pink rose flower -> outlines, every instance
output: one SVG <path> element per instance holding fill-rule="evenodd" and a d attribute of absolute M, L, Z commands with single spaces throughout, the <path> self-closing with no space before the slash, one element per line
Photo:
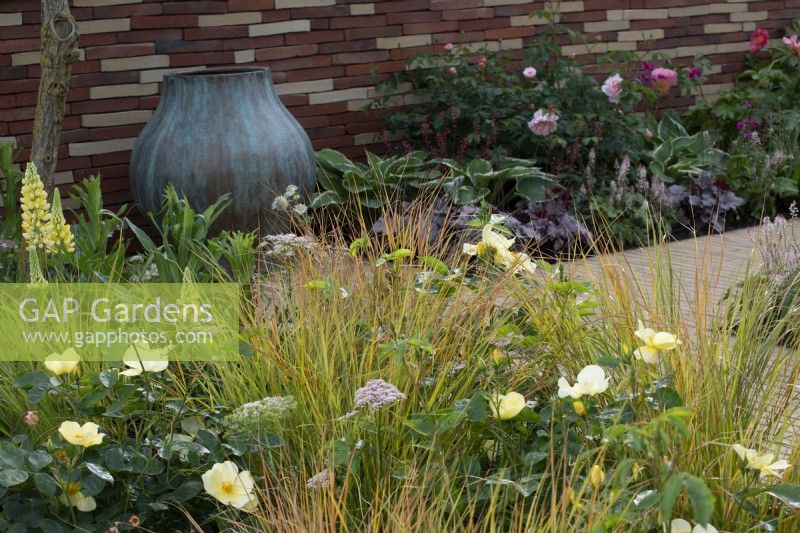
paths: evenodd
<path fill-rule="evenodd" d="M 531 66 L 524 68 L 523 73 L 524 77 L 531 79 L 535 78 L 537 74 L 537 70 L 534 67 Z"/>
<path fill-rule="evenodd" d="M 767 46 L 769 38 L 769 34 L 767 30 L 763 28 L 757 28 L 751 35 L 749 49 L 751 53 L 756 53 L 760 51 Z"/>
<path fill-rule="evenodd" d="M 28 410 L 24 416 L 24 420 L 25 424 L 32 426 L 38 423 L 39 419 L 37 411 L 33 410 Z"/>
<path fill-rule="evenodd" d="M 615 74 L 606 79 L 603 84 L 601 89 L 603 93 L 607 95 L 611 103 L 619 103 L 620 97 L 623 87 L 623 79 L 617 72 Z"/>
<path fill-rule="evenodd" d="M 798 36 L 799 35 L 795 34 L 790 37 L 783 37 L 783 43 L 790 47 L 796 55 L 800 56 L 800 40 L 798 40 Z"/>
<path fill-rule="evenodd" d="M 487 63 L 487 58 L 484 56 L 482 56 L 478 62 L 478 65 L 482 67 L 485 67 Z"/>
<path fill-rule="evenodd" d="M 534 114 L 528 125 L 529 129 L 536 135 L 541 136 L 546 136 L 554 132 L 556 129 L 559 118 L 557 114 L 543 109 L 539 109 Z"/>
<path fill-rule="evenodd" d="M 454 75 L 458 72 L 456 67 L 450 67 L 448 70 L 449 73 Z"/>
<path fill-rule="evenodd" d="M 453 43 L 446 43 L 443 48 L 444 48 L 444 50 L 449 52 L 453 50 L 454 48 L 454 47 Z"/>
<path fill-rule="evenodd" d="M 678 81 L 678 77 L 677 72 L 671 69 L 663 68 L 654 68 L 651 73 L 653 86 L 655 87 L 663 93 L 668 92 L 670 88 L 676 85 Z"/>

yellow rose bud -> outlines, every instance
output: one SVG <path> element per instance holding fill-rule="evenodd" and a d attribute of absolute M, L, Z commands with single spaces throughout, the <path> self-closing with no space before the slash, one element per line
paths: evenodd
<path fill-rule="evenodd" d="M 591 483 L 596 489 L 601 486 L 605 479 L 605 474 L 603 469 L 600 465 L 594 464 L 590 470 L 589 479 Z"/>
<path fill-rule="evenodd" d="M 586 409 L 584 404 L 580 401 L 575 401 L 573 402 L 573 406 L 575 413 L 579 416 L 584 416 L 586 412 Z"/>

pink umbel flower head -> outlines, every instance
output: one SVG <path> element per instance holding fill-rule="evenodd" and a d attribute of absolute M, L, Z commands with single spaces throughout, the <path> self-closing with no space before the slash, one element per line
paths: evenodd
<path fill-rule="evenodd" d="M 783 37 L 783 43 L 791 48 L 796 55 L 800 56 L 800 40 L 798 40 L 798 36 L 799 35 L 795 34 L 790 37 Z"/>
<path fill-rule="evenodd" d="M 541 136 L 546 136 L 552 133 L 556 130 L 559 117 L 556 113 L 543 109 L 539 109 L 534 114 L 528 125 L 529 129 L 536 135 Z"/>
<path fill-rule="evenodd" d="M 615 74 L 607 78 L 604 82 L 601 89 L 604 94 L 608 96 L 610 103 L 619 103 L 623 87 L 623 79 L 617 72 Z"/>
<path fill-rule="evenodd" d="M 454 47 L 453 43 L 446 43 L 443 48 L 444 48 L 445 51 L 449 52 L 453 50 L 454 48 Z"/>
<path fill-rule="evenodd" d="M 760 51 L 766 47 L 768 43 L 769 39 L 769 34 L 767 30 L 763 28 L 758 28 L 752 33 L 750 38 L 749 49 L 751 53 L 756 53 Z"/>
<path fill-rule="evenodd" d="M 678 76 L 676 71 L 668 68 L 654 68 L 651 72 L 653 86 L 663 93 L 668 92 L 670 88 L 676 85 L 678 81 Z"/>
<path fill-rule="evenodd" d="M 527 67 L 523 70 L 523 76 L 529 79 L 531 79 L 535 78 L 537 74 L 537 70 L 534 67 L 531 66 Z"/>

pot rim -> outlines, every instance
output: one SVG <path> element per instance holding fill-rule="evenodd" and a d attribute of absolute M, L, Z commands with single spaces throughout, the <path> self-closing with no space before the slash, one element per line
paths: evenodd
<path fill-rule="evenodd" d="M 218 68 L 203 69 L 185 72 L 169 74 L 167 76 L 179 78 L 192 78 L 208 76 L 228 76 L 243 75 L 257 73 L 270 72 L 269 67 L 231 67 L 227 68 L 224 67 Z"/>

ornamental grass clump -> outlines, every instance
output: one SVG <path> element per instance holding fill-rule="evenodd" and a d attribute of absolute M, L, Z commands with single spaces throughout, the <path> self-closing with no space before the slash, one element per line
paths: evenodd
<path fill-rule="evenodd" d="M 660 246 L 655 248 L 649 271 L 637 274 L 618 258 L 598 257 L 587 269 L 580 259 L 566 265 L 538 261 L 534 272 L 514 272 L 482 252 L 492 268 L 463 253 L 465 244 L 479 246 L 479 230 L 431 241 L 413 217 L 399 217 L 380 238 L 364 230 L 357 243 L 337 233 L 295 229 L 319 243 L 312 251 L 300 248 L 280 263 L 261 261 L 241 318 L 241 358 L 215 362 L 170 362 L 169 369 L 122 376 L 119 363 L 80 361 L 80 371 L 40 365 L 0 365 L 4 417 L 0 417 L 1 524 L 46 528 L 48 519 L 89 531 L 135 526 L 146 530 L 260 531 L 301 530 L 574 532 L 745 531 L 766 525 L 777 531 L 797 531 L 800 451 L 795 416 L 798 394 L 791 377 L 800 372 L 795 352 L 780 347 L 778 332 L 764 329 L 760 319 L 772 305 L 760 286 L 750 281 L 721 304 L 710 295 L 711 269 L 698 261 L 690 292 Z M 645 346 L 657 351 L 657 365 L 636 355 Z M 255 427 L 259 438 L 241 438 L 241 430 Z M 483 228 L 490 220 L 474 220 L 474 228 Z M 60 352 L 52 361 L 69 360 Z"/>

